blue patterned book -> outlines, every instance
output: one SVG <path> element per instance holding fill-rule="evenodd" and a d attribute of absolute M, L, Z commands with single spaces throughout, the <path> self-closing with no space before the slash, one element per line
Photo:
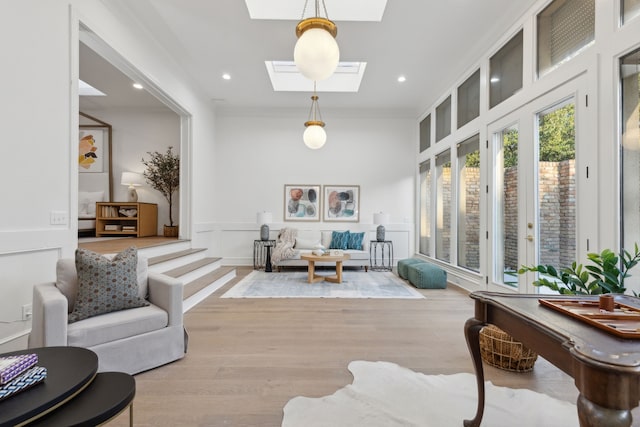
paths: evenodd
<path fill-rule="evenodd" d="M 0 357 L 0 386 L 7 383 L 28 369 L 36 365 L 38 361 L 37 354 L 25 354 L 21 355 Z"/>
<path fill-rule="evenodd" d="M 0 401 L 4 399 L 39 383 L 43 381 L 47 375 L 47 371 L 45 367 L 41 367 L 35 366 L 26 371 L 5 385 L 0 386 Z"/>

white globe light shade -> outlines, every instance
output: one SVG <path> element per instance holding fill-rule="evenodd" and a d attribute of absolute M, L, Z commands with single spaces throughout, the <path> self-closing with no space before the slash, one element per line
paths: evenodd
<path fill-rule="evenodd" d="M 327 137 L 325 130 L 321 126 L 317 125 L 311 125 L 306 127 L 303 136 L 303 140 L 306 146 L 311 149 L 319 149 L 325 144 Z"/>
<path fill-rule="evenodd" d="M 318 28 L 312 28 L 305 31 L 297 40 L 294 50 L 294 62 L 301 73 L 310 80 L 318 81 L 326 79 L 332 75 L 336 69 L 339 62 L 340 53 L 338 45 L 335 39 L 328 31 Z"/>

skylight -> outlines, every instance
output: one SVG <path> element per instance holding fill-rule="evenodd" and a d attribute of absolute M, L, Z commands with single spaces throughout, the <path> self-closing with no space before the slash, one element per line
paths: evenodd
<path fill-rule="evenodd" d="M 329 17 L 333 21 L 369 21 L 380 22 L 382 18 L 386 6 L 387 0 L 366 0 L 366 7 L 363 7 L 363 0 L 324 0 Z M 288 20 L 301 20 L 304 4 L 302 0 L 245 0 L 249 13 L 251 19 Z M 313 12 L 313 2 L 309 2 L 306 10 L 305 17 L 314 16 Z"/>
<path fill-rule="evenodd" d="M 313 91 L 313 82 L 303 76 L 297 69 L 293 61 L 265 61 L 265 63 L 274 91 L 307 92 Z M 325 80 L 317 82 L 317 92 L 357 92 L 359 88 L 366 66 L 366 62 L 340 62 L 336 70 L 332 76 Z"/>
<path fill-rule="evenodd" d="M 81 80 L 79 80 L 78 91 L 79 96 L 106 96 L 106 94 L 97 89 L 85 82 Z"/>

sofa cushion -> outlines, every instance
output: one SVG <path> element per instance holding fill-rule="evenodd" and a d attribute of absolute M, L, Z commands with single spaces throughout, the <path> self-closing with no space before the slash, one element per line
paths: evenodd
<path fill-rule="evenodd" d="M 67 344 L 71 346 L 87 347 L 135 336 L 167 327 L 168 323 L 168 313 L 155 305 L 149 305 L 145 307 L 128 310 L 117 311 L 95 317 L 88 318 L 80 322 L 76 322 L 68 325 Z"/>
<path fill-rule="evenodd" d="M 91 317 L 111 312 L 148 305 L 146 301 L 138 296 L 137 273 L 137 251 L 135 247 L 131 247 L 121 252 L 111 259 L 89 250 L 80 248 L 76 250 L 76 268 L 78 275 L 78 290 L 73 311 L 69 315 L 69 323 L 71 323 Z"/>
<path fill-rule="evenodd" d="M 357 250 L 346 250 L 345 253 L 350 255 L 350 259 L 353 260 L 364 260 L 369 261 L 370 256 L 368 252 Z"/>
<path fill-rule="evenodd" d="M 328 249 L 337 249 L 346 250 L 350 234 L 348 230 L 343 232 L 333 231 L 331 241 Z"/>
<path fill-rule="evenodd" d="M 76 267 L 74 258 L 62 258 L 57 261 L 56 270 L 56 286 L 67 299 L 68 303 L 68 313 L 72 312 L 74 308 L 78 289 L 78 281 Z M 138 297 L 148 299 L 148 258 L 138 252 L 137 276 L 138 288 Z M 109 254 L 104 256 L 108 258 L 113 258 L 117 254 Z"/>
<path fill-rule="evenodd" d="M 315 249 L 319 246 L 321 245 L 320 240 L 318 239 L 308 239 L 297 237 L 296 236 L 294 248 L 297 249 Z"/>
<path fill-rule="evenodd" d="M 360 250 L 364 249 L 363 248 L 363 242 L 365 233 L 363 232 L 356 233 L 350 232 L 349 237 L 347 244 L 347 249 Z"/>

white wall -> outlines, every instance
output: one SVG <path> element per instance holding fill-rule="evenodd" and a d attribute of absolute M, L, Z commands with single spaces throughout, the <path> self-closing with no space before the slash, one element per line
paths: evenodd
<path fill-rule="evenodd" d="M 127 61 L 143 74 L 151 76 L 162 89 L 190 117 L 188 133 L 192 138 L 192 146 L 186 144 L 180 149 L 187 167 L 182 184 L 190 188 L 192 175 L 210 184 L 215 179 L 212 170 L 199 161 L 191 163 L 192 153 L 205 152 L 210 155 L 205 164 L 215 161 L 212 154 L 214 113 L 211 103 L 192 88 L 188 75 L 141 29 L 124 16 L 117 17 L 100 0 L 23 0 L 0 3 L 0 50 L 5 58 L 0 83 L 0 137 L 2 152 L 0 159 L 0 178 L 5 184 L 2 191 L 0 215 L 0 313 L 3 321 L 14 321 L 20 318 L 22 304 L 30 304 L 32 284 L 55 279 L 55 261 L 60 257 L 72 256 L 77 244 L 77 226 L 75 220 L 63 225 L 50 225 L 50 211 L 65 211 L 70 218 L 77 218 L 77 145 L 78 111 L 77 91 L 79 26 L 82 21 Z M 213 205 L 209 188 L 194 185 L 191 196 L 198 209 L 197 221 L 209 223 L 213 218 Z M 0 323 L 0 352 L 4 343 L 12 333 Z M 183 208 L 193 222 L 190 205 Z"/>
<path fill-rule="evenodd" d="M 253 240 L 258 237 L 257 211 L 267 210 L 273 213 L 272 238 L 276 237 L 278 228 L 287 226 L 305 230 L 323 230 L 342 229 L 374 231 L 373 213 L 383 211 L 390 214 L 391 222 L 387 227 L 387 237 L 393 240 L 397 260 L 413 252 L 414 194 L 415 158 L 417 139 L 417 126 L 414 118 L 395 118 L 391 112 L 372 112 L 322 111 L 328 137 L 326 145 L 317 151 L 307 148 L 302 141 L 305 111 L 270 111 L 269 115 L 219 113 L 216 130 L 215 177 L 211 192 L 215 195 L 215 247 L 228 264 L 252 264 Z M 284 184 L 360 185 L 360 223 L 284 222 Z"/>

